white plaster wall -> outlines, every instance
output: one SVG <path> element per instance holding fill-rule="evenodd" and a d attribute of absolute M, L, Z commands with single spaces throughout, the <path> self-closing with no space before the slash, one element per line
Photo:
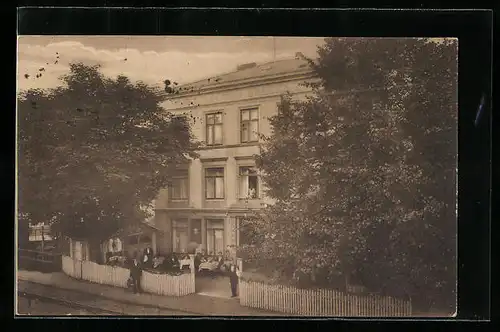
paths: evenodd
<path fill-rule="evenodd" d="M 276 114 L 281 95 L 287 92 L 291 92 L 295 100 L 303 100 L 311 90 L 301 85 L 303 79 L 293 81 L 288 81 L 203 94 L 173 98 L 162 103 L 162 107 L 177 114 L 186 114 L 190 116 L 193 133 L 198 140 L 204 142 L 206 134 L 206 127 L 205 118 L 207 113 L 218 111 L 223 112 L 223 148 L 202 149 L 198 152 L 201 158 L 192 161 L 189 171 L 189 207 L 198 209 L 203 208 L 211 208 L 235 206 L 257 208 L 262 207 L 261 203 L 272 204 L 272 200 L 264 195 L 264 184 L 261 184 L 261 200 L 252 200 L 246 206 L 238 197 L 238 164 L 234 157 L 249 157 L 260 152 L 258 145 L 245 145 L 240 143 L 240 109 L 250 107 L 259 107 L 259 132 L 265 135 L 271 135 L 271 128 L 268 118 Z M 221 202 L 216 202 L 208 204 L 204 197 L 204 178 L 203 169 L 204 165 L 201 160 L 207 158 L 228 158 L 224 164 L 225 170 L 225 199 Z M 159 194 L 156 204 L 156 209 L 163 209 L 168 207 L 168 193 L 164 188 Z"/>

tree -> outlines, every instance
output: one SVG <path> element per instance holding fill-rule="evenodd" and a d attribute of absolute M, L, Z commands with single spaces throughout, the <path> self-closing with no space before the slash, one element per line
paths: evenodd
<path fill-rule="evenodd" d="M 89 66 L 78 63 L 71 65 L 69 74 L 62 77 L 63 85 L 51 90 L 29 90 L 21 93 L 18 102 L 18 161 L 19 212 L 34 222 L 49 221 L 54 223 L 53 229 L 71 237 L 100 241 L 126 225 L 139 222 L 148 216 L 148 208 L 160 189 L 166 186 L 175 167 L 194 155 L 196 147 L 187 121 L 163 110 L 159 105 L 163 98 L 156 90 L 141 82 L 134 84 L 125 76 L 119 76 L 115 79 L 104 77 L 99 70 L 99 66 Z"/>
<path fill-rule="evenodd" d="M 323 274 L 325 278 L 315 278 L 317 283 L 334 285 L 340 276 L 356 279 L 371 290 L 399 296 L 411 296 L 417 305 L 428 306 L 435 302 L 455 308 L 456 254 L 455 176 L 457 145 L 457 45 L 455 40 L 399 39 L 369 39 L 342 38 L 327 40 L 318 51 L 318 59 L 310 62 L 318 77 L 318 81 L 310 84 L 314 94 L 304 102 L 294 101 L 288 95 L 283 98 L 277 115 L 270 119 L 273 132 L 266 140 L 257 162 L 270 196 L 277 202 L 249 222 L 257 236 L 263 239 L 255 256 L 275 261 L 276 266 L 295 265 L 292 275 L 313 277 Z"/>

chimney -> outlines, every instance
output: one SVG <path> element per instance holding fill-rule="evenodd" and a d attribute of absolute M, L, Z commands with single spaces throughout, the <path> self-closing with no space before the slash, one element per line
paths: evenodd
<path fill-rule="evenodd" d="M 250 63 L 249 63 L 238 65 L 237 67 L 237 71 L 243 70 L 255 67 L 257 64 L 254 62 Z"/>

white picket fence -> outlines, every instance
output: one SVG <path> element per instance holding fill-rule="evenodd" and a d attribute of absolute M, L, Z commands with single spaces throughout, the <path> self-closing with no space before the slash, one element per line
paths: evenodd
<path fill-rule="evenodd" d="M 194 277 L 191 273 L 178 276 L 172 276 L 164 274 L 155 274 L 144 271 L 141 280 L 141 286 L 144 291 L 154 294 L 172 296 L 184 296 L 190 294 L 195 293 L 195 282 Z"/>
<path fill-rule="evenodd" d="M 62 269 L 65 274 L 69 276 L 77 279 L 81 279 L 82 277 L 82 265 L 80 261 L 73 260 L 72 258 L 63 255 L 62 258 Z"/>
<path fill-rule="evenodd" d="M 368 317 L 406 317 L 412 314 L 411 302 L 390 297 L 386 297 L 371 295 L 350 294 L 330 289 L 300 289 L 293 287 L 278 285 L 272 285 L 259 282 L 240 280 L 239 285 L 239 292 L 240 304 L 244 306 L 285 313 L 295 315 L 307 316 Z"/>
<path fill-rule="evenodd" d="M 62 269 L 64 273 L 74 278 L 84 280 L 95 283 L 125 288 L 127 287 L 127 281 L 130 275 L 130 271 L 124 268 L 98 264 L 94 262 L 74 260 L 67 256 L 62 256 Z M 164 274 L 156 274 L 143 271 L 141 281 L 141 286 L 144 291 L 154 294 L 170 296 L 182 296 L 195 293 L 195 279 L 192 273 L 175 276 Z"/>
<path fill-rule="evenodd" d="M 82 275 L 81 279 L 91 282 L 101 284 L 125 288 L 127 287 L 127 281 L 130 275 L 130 271 L 127 269 L 119 267 L 115 267 L 107 265 L 100 265 L 94 262 L 88 261 L 81 261 L 82 267 Z"/>

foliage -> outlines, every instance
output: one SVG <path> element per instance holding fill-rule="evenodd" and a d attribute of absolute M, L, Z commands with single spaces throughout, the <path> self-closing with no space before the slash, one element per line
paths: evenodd
<path fill-rule="evenodd" d="M 190 271 L 177 269 L 167 269 L 161 270 L 149 268 L 146 268 L 142 270 L 152 274 L 159 274 L 173 276 L 179 276 L 190 273 Z"/>
<path fill-rule="evenodd" d="M 35 222 L 48 221 L 55 223 L 54 228 L 72 237 L 102 240 L 123 226 L 143 220 L 148 216 L 148 207 L 161 189 L 168 184 L 170 174 L 177 164 L 185 162 L 187 157 L 192 155 L 197 143 L 193 141 L 188 122 L 164 111 L 159 105 L 163 98 L 156 90 L 140 82 L 133 85 L 126 76 L 119 76 L 115 79 L 104 77 L 98 67 L 77 63 L 71 65 L 69 74 L 62 77 L 63 85 L 51 90 L 30 90 L 22 92 L 18 99 L 18 118 L 19 212 Z"/>
<path fill-rule="evenodd" d="M 372 39 L 339 38 L 327 39 L 325 45 L 319 48 L 317 61 L 310 61 L 320 80 L 311 84 L 314 94 L 305 101 L 295 101 L 289 96 L 284 96 L 276 116 L 270 119 L 273 132 L 265 141 L 263 151 L 257 161 L 267 187 L 267 194 L 277 202 L 247 222 L 247 227 L 253 228 L 255 250 L 247 250 L 254 259 L 264 261 L 293 279 L 336 286 L 346 280 L 363 284 L 371 290 L 393 295 L 410 296 L 417 302 L 422 299 L 428 307 L 433 301 L 455 306 L 456 254 L 455 176 L 457 145 L 457 43 L 452 40 L 444 40 L 438 43 L 424 39 Z"/>

